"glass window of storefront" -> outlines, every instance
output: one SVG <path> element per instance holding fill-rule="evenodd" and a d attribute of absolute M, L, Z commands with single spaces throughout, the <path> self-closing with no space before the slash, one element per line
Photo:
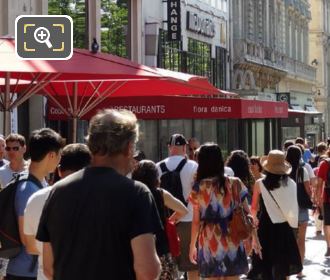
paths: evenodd
<path fill-rule="evenodd" d="M 226 157 L 228 153 L 228 139 L 227 132 L 228 124 L 227 120 L 196 120 L 183 119 L 179 120 L 140 120 L 140 137 L 137 148 L 144 151 L 147 157 L 155 161 L 168 157 L 167 143 L 170 136 L 175 133 L 181 133 L 185 136 L 187 140 L 192 137 L 196 137 L 200 142 L 201 144 L 207 142 L 215 142 L 219 144 L 223 152 L 224 157 Z"/>
<path fill-rule="evenodd" d="M 252 139 L 251 143 L 252 145 L 252 149 L 250 154 L 253 155 L 261 156 L 264 155 L 265 151 L 265 124 L 264 120 L 252 120 L 251 123 L 252 135 L 251 133 Z"/>
<path fill-rule="evenodd" d="M 129 5 L 130 1 L 126 0 L 119 0 L 115 1 L 111 0 L 101 0 L 101 51 L 104 52 L 114 54 L 123 57 L 128 57 L 128 48 L 129 44 L 128 40 L 129 28 Z"/>
<path fill-rule="evenodd" d="M 160 33 L 159 38 L 158 67 L 159 67 L 175 71 L 184 72 L 186 72 L 186 67 L 183 66 L 185 65 L 184 60 L 185 52 L 183 52 L 182 47 L 182 41 L 167 41 L 167 31 L 161 30 Z"/>
<path fill-rule="evenodd" d="M 137 144 L 137 149 L 138 149 L 144 152 L 147 157 L 148 158 L 155 161 L 158 161 L 158 143 L 159 141 L 158 136 L 159 138 L 158 129 L 158 121 L 156 120 L 139 120 L 139 129 L 140 133 L 139 136 L 139 140 Z"/>
<path fill-rule="evenodd" d="M 219 88 L 226 89 L 226 75 L 227 53 L 226 49 L 220 47 L 216 47 L 215 58 L 211 58 L 211 45 L 194 39 L 188 38 L 188 52 L 182 50 L 182 41 L 167 41 L 167 32 L 163 30 L 160 30 L 158 56 L 158 67 L 159 67 L 176 71 L 208 77 L 211 83 Z"/>
<path fill-rule="evenodd" d="M 213 74 L 213 84 L 218 88 L 222 89 L 226 89 L 227 87 L 226 81 L 227 63 L 226 64 L 227 58 L 227 50 L 221 47 L 216 47 L 216 49 L 215 68 L 212 74 Z"/>
<path fill-rule="evenodd" d="M 212 77 L 211 79 L 212 73 L 212 68 L 211 49 L 211 45 L 204 42 L 189 38 L 188 37 L 188 42 L 187 65 L 187 71 L 188 73 L 197 75 L 201 76 L 205 76 L 209 77 L 209 80 L 212 81 Z"/>
<path fill-rule="evenodd" d="M 226 120 L 217 120 L 217 142 L 221 149 L 223 153 L 223 157 L 225 158 L 227 157 L 229 153 L 228 148 L 228 121 Z"/>
<path fill-rule="evenodd" d="M 79 48 L 88 48 L 88 36 L 86 36 L 88 30 L 87 17 L 87 11 L 86 13 L 87 6 L 85 0 L 48 0 L 48 15 L 67 15 L 71 17 L 73 21 L 73 43 L 74 47 Z"/>
<path fill-rule="evenodd" d="M 217 142 L 217 127 L 216 120 L 201 119 L 197 119 L 193 121 L 193 125 L 194 133 L 195 137 L 201 142 L 199 143 L 210 142 Z"/>

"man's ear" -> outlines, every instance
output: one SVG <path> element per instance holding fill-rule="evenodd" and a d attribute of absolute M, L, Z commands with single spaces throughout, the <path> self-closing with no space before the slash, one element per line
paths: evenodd
<path fill-rule="evenodd" d="M 129 142 L 126 146 L 123 151 L 123 154 L 128 157 L 129 156 L 134 154 L 135 146 L 136 145 L 132 142 Z"/>

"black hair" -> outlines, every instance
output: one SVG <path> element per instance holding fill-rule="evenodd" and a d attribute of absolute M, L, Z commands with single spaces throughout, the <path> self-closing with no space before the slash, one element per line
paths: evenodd
<path fill-rule="evenodd" d="M 224 161 L 223 160 L 222 153 L 220 148 L 217 144 L 213 143 L 207 143 L 200 146 L 198 154 L 198 160 L 197 179 L 197 183 L 204 179 L 212 177 L 217 177 L 219 181 L 219 187 L 225 191 Z"/>
<path fill-rule="evenodd" d="M 281 181 L 284 182 L 283 186 L 285 186 L 287 185 L 287 181 L 288 175 L 280 175 L 271 173 L 267 171 L 264 171 L 265 177 L 263 180 L 264 186 L 269 190 L 273 190 L 278 188 L 281 187 Z"/>
<path fill-rule="evenodd" d="M 289 176 L 295 181 L 296 181 L 296 177 L 297 171 L 300 165 L 300 161 L 302 156 L 301 150 L 298 146 L 294 145 L 289 147 L 286 154 L 286 161 L 287 161 L 291 164 L 292 168 L 292 170 Z"/>
<path fill-rule="evenodd" d="M 38 162 L 42 161 L 49 152 L 54 152 L 58 153 L 60 151 L 64 144 L 64 140 L 63 139 L 58 133 L 53 130 L 49 128 L 45 128 L 33 131 L 32 135 L 30 138 L 28 147 L 29 149 L 29 153 L 32 161 Z"/>
<path fill-rule="evenodd" d="M 251 156 L 250 159 L 250 163 L 253 164 L 257 164 L 258 166 L 259 172 L 262 172 L 263 170 L 263 168 L 260 162 L 260 157 L 258 156 Z"/>
<path fill-rule="evenodd" d="M 61 154 L 60 166 L 61 172 L 69 170 L 72 171 L 77 171 L 89 165 L 91 161 L 91 154 L 86 144 L 76 143 L 74 144 L 70 144 L 64 147 L 64 148 Z"/>
<path fill-rule="evenodd" d="M 250 161 L 247 154 L 242 150 L 235 150 L 234 152 L 233 150 L 227 160 L 227 166 L 231 168 L 234 172 L 235 176 L 239 178 L 248 189 L 251 189 L 255 181 L 252 174 L 251 175 L 250 166 Z"/>
<path fill-rule="evenodd" d="M 145 153 L 143 151 L 139 150 L 138 150 L 133 157 L 136 161 L 140 161 L 146 159 Z"/>
<path fill-rule="evenodd" d="M 302 137 L 297 137 L 295 141 L 295 144 L 300 144 L 304 145 L 305 141 Z"/>
<path fill-rule="evenodd" d="M 283 146 L 285 151 L 291 146 L 293 146 L 295 144 L 293 140 L 287 140 L 285 141 Z"/>
<path fill-rule="evenodd" d="M 135 168 L 132 173 L 132 179 L 143 183 L 152 191 L 156 189 L 158 185 L 158 183 L 159 173 L 155 163 L 153 161 L 149 160 L 143 160 L 139 162 Z"/>

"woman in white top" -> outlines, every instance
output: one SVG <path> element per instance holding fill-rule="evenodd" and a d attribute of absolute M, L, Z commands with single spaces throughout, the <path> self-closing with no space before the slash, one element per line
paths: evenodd
<path fill-rule="evenodd" d="M 296 146 L 290 146 L 287 151 L 286 160 L 292 165 L 292 170 L 289 176 L 296 182 L 297 186 L 297 192 L 301 187 L 300 191 L 306 190 L 305 191 L 311 198 L 310 178 L 307 171 L 305 167 L 301 166 L 302 154 L 300 148 Z M 298 220 L 298 233 L 297 238 L 298 246 L 302 262 L 302 264 L 304 259 L 305 253 L 305 247 L 306 231 L 309 218 L 308 208 L 306 208 L 306 205 L 298 200 L 299 211 Z M 297 277 L 302 278 L 304 277 L 301 270 Z"/>
<path fill-rule="evenodd" d="M 298 224 L 298 207 L 297 200 L 292 198 L 297 196 L 296 184 L 288 175 L 291 171 L 291 165 L 285 161 L 285 157 L 284 153 L 278 150 L 269 151 L 268 157 L 261 161 L 266 176 L 257 181 L 254 188 L 251 212 L 254 217 L 259 224 L 258 229 L 258 234 L 262 250 L 262 259 L 256 254 L 252 254 L 252 267 L 248 275 L 247 279 L 285 280 L 291 275 L 299 273 L 302 269 L 301 260 L 296 240 L 292 228 L 297 228 Z"/>

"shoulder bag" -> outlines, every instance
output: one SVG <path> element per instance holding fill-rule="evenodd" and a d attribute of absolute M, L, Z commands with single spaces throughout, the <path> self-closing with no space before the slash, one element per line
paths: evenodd
<path fill-rule="evenodd" d="M 245 211 L 243 204 L 240 198 L 240 194 L 241 188 L 240 182 L 237 180 L 233 180 L 232 185 L 232 194 L 235 205 L 236 206 L 233 211 L 232 218 L 229 224 L 229 229 L 231 237 L 237 240 L 241 241 L 247 239 L 251 236 L 254 226 L 253 220 L 252 216 Z"/>

